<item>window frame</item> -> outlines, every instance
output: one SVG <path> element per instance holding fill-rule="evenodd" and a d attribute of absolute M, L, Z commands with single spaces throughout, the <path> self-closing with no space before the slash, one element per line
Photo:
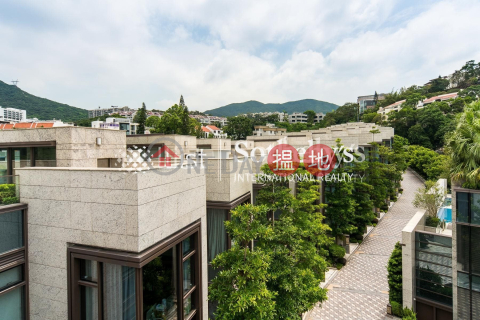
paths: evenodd
<path fill-rule="evenodd" d="M 67 248 L 68 308 L 68 320 L 80 320 L 81 305 L 80 300 L 80 287 L 85 286 L 98 287 L 98 319 L 103 320 L 103 263 L 115 264 L 135 268 L 136 319 L 139 320 L 143 319 L 143 267 L 168 250 L 173 248 L 181 255 L 177 258 L 181 263 L 177 266 L 179 274 L 177 282 L 179 288 L 177 295 L 182 297 L 182 303 L 179 303 L 177 312 L 182 315 L 180 319 L 189 320 L 195 317 L 200 320 L 203 320 L 202 289 L 202 265 L 201 220 L 197 221 L 173 234 L 169 237 L 146 249 L 139 253 L 92 247 L 80 245 L 72 245 Z M 195 285 L 185 294 L 183 294 L 183 261 L 193 257 L 194 259 L 195 269 L 194 273 L 195 279 Z M 89 260 L 97 262 L 97 283 L 86 281 L 80 279 L 80 260 Z M 195 311 L 186 317 L 183 316 L 183 298 L 189 296 L 192 292 L 196 292 L 194 299 Z M 184 257 L 182 253 L 182 242 L 191 236 L 194 236 L 194 249 Z"/>
<path fill-rule="evenodd" d="M 30 319 L 29 300 L 29 284 L 28 251 L 28 205 L 24 204 L 13 204 L 0 207 L 0 215 L 11 212 L 18 211 L 22 211 L 23 219 L 23 246 L 19 248 L 13 249 L 0 254 L 0 273 L 11 269 L 20 266 L 22 267 L 23 277 L 22 281 L 0 291 L 0 300 L 3 295 L 22 287 L 24 288 L 24 309 L 25 319 Z"/>

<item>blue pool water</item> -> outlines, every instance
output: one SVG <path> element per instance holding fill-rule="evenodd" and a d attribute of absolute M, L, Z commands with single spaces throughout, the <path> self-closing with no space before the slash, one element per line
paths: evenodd
<path fill-rule="evenodd" d="M 447 222 L 452 222 L 452 208 L 450 207 L 441 207 L 437 213 L 437 217 L 441 219 L 442 221 L 444 220 Z"/>

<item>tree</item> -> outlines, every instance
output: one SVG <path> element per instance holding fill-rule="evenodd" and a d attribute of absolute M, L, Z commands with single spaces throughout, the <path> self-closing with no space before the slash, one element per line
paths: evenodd
<path fill-rule="evenodd" d="M 427 91 L 430 93 L 434 93 L 444 91 L 447 89 L 450 84 L 450 81 L 439 76 L 438 78 L 430 80 L 429 84 L 427 86 Z"/>
<path fill-rule="evenodd" d="M 425 182 L 425 186 L 420 187 L 415 194 L 413 205 L 418 208 L 422 208 L 426 210 L 427 216 L 432 217 L 436 217 L 437 212 L 441 205 L 442 205 L 445 194 L 445 191 L 440 189 L 438 185 L 435 181 L 429 180 Z"/>
<path fill-rule="evenodd" d="M 307 123 L 311 125 L 314 123 L 315 115 L 316 115 L 315 111 L 311 110 L 306 110 L 308 111 L 303 112 L 306 116 L 307 114 Z"/>
<path fill-rule="evenodd" d="M 146 123 L 145 122 L 146 127 L 150 127 L 155 128 L 159 126 L 160 122 L 160 117 L 156 116 L 151 116 L 147 118 Z"/>
<path fill-rule="evenodd" d="M 277 293 L 276 302 L 277 319 L 301 319 L 301 314 L 312 308 L 316 303 L 326 300 L 326 291 L 318 286 L 323 279 L 327 267 L 325 257 L 329 253 L 324 249 L 333 242 L 325 233 L 331 229 L 322 222 L 324 218 L 320 211 L 321 205 L 315 204 L 319 197 L 319 180 L 298 182 L 296 198 L 292 195 L 288 186 L 285 182 L 272 180 L 267 182 L 258 195 L 257 202 L 268 207 L 270 214 L 269 222 L 273 229 L 273 236 L 265 241 L 258 241 L 256 247 L 265 250 L 272 250 L 272 261 L 268 271 L 271 277 L 267 285 L 273 291 Z M 305 168 L 301 167 L 296 171 L 300 174 L 307 174 Z M 265 173 L 271 172 L 269 168 L 264 165 L 263 169 Z"/>
<path fill-rule="evenodd" d="M 239 140 L 244 139 L 248 136 L 253 135 L 253 120 L 245 116 L 238 116 L 234 117 L 227 117 L 228 123 L 222 130 L 231 138 L 235 140 Z"/>
<path fill-rule="evenodd" d="M 389 259 L 387 268 L 388 272 L 389 295 L 389 299 L 390 303 L 395 302 L 401 305 L 403 304 L 402 273 L 402 248 L 399 242 L 397 242 L 391 255 Z"/>
<path fill-rule="evenodd" d="M 423 128 L 420 124 L 416 124 L 409 128 L 408 133 L 408 140 L 413 144 L 415 144 L 423 146 L 430 149 L 433 147 L 431 143 L 429 138 Z"/>
<path fill-rule="evenodd" d="M 212 262 L 213 268 L 221 268 L 219 274 L 213 279 L 209 289 L 209 300 L 218 302 L 218 306 L 215 314 L 216 318 L 230 320 L 259 319 L 276 319 L 276 293 L 271 291 L 267 286 L 270 278 L 269 267 L 271 263 L 271 250 L 266 250 L 261 247 L 256 247 L 252 250 L 251 245 L 253 241 L 265 241 L 273 236 L 272 226 L 266 221 L 268 208 L 264 206 L 254 206 L 247 203 L 232 210 L 230 221 L 225 222 L 226 228 L 232 240 L 232 248 L 218 255 Z"/>
<path fill-rule="evenodd" d="M 147 115 L 145 103 L 142 103 L 142 107 L 137 111 L 135 116 L 133 120 L 134 122 L 139 124 L 137 130 L 137 134 L 144 134 L 145 132 L 145 126 L 147 118 Z"/>
<path fill-rule="evenodd" d="M 480 188 L 480 105 L 480 101 L 467 105 L 462 113 L 457 116 L 457 124 L 455 130 L 449 136 L 447 140 L 447 152 L 450 156 L 451 160 L 451 166 L 450 171 L 452 175 L 452 179 L 460 182 L 464 182 L 464 187 L 477 189 Z"/>

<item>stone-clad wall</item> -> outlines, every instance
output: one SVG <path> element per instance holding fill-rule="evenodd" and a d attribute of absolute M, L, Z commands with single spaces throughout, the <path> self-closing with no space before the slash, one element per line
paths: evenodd
<path fill-rule="evenodd" d="M 0 143 L 33 142 L 56 141 L 56 149 L 57 167 L 97 167 L 97 159 L 108 158 L 117 158 L 125 151 L 126 141 L 126 135 L 125 131 L 79 127 L 60 127 L 56 128 L 43 128 L 31 129 L 3 130 L 0 136 Z M 102 138 L 101 145 L 96 145 L 96 138 Z"/>
<path fill-rule="evenodd" d="M 135 252 L 139 252 L 166 238 L 194 221 L 201 220 L 203 289 L 205 320 L 207 316 L 207 262 L 205 177 L 203 173 L 188 173 L 184 170 L 180 170 L 173 175 L 163 176 L 151 171 L 145 173 L 133 174 L 118 169 L 38 168 L 24 168 L 17 171 L 20 176 L 20 189 L 21 203 L 28 203 L 30 299 L 31 320 L 46 319 L 64 320 L 68 318 L 67 293 L 67 244 L 80 244 Z"/>
<path fill-rule="evenodd" d="M 209 173 L 206 174 L 206 182 L 207 186 L 206 191 L 206 200 L 215 201 L 229 202 L 238 198 L 247 193 L 252 191 L 252 175 L 248 172 L 247 167 L 242 165 L 242 162 L 239 162 L 235 168 L 233 161 L 233 159 L 208 159 L 208 165 Z M 243 180 L 239 180 L 238 176 L 242 170 Z M 251 160 L 248 160 L 253 171 L 256 167 L 252 165 Z M 238 161 L 242 161 L 245 159 L 240 159 Z M 224 173 L 226 172 L 232 172 L 230 173 Z"/>

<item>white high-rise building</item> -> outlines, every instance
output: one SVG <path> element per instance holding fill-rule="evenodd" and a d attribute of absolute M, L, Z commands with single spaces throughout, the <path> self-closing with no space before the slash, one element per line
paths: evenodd
<path fill-rule="evenodd" d="M 0 122 L 21 122 L 26 120 L 26 110 L 22 110 L 13 108 L 2 108 L 0 105 Z"/>

